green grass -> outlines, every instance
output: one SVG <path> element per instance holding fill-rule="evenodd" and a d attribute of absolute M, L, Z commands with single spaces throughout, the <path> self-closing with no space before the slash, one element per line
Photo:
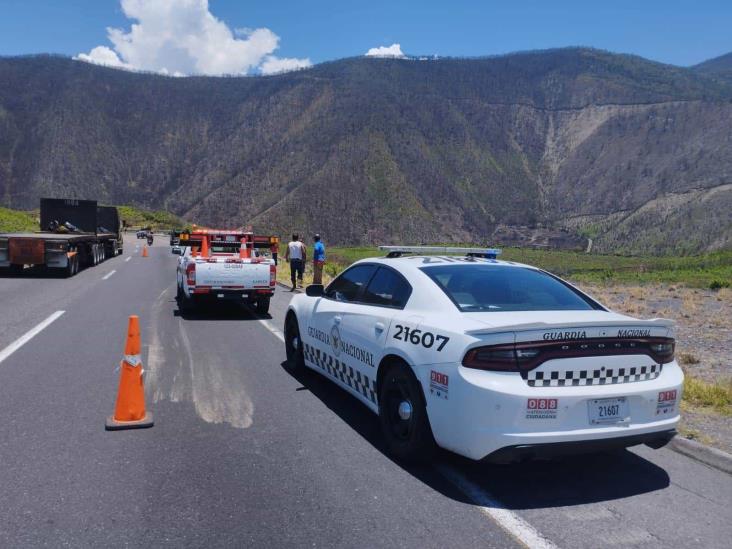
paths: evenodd
<path fill-rule="evenodd" d="M 128 227 L 150 227 L 157 230 L 182 229 L 187 226 L 186 222 L 173 214 L 165 211 L 152 211 L 130 206 L 117 206 L 121 220 L 125 221 Z M 22 232 L 39 230 L 38 212 L 27 212 L 0 207 L 0 232 Z"/>
<path fill-rule="evenodd" d="M 19 211 L 6 208 L 0 207 L 0 232 L 26 232 L 39 230 L 39 223 L 36 216 L 32 212 Z"/>
<path fill-rule="evenodd" d="M 181 229 L 186 226 L 186 222 L 173 214 L 165 211 L 152 211 L 132 206 L 117 206 L 121 219 L 130 227 L 150 227 L 158 230 Z"/>
<path fill-rule="evenodd" d="M 732 379 L 723 380 L 711 383 L 692 376 L 687 373 L 685 374 L 683 401 L 694 408 L 700 408 L 709 409 L 720 414 L 728 416 L 732 414 Z"/>
<path fill-rule="evenodd" d="M 692 256 L 627 256 L 588 254 L 581 252 L 516 248 L 504 248 L 500 259 L 519 262 L 539 267 L 558 275 L 578 282 L 595 283 L 614 283 L 637 284 L 657 283 L 676 284 L 699 288 L 723 287 L 732 283 L 732 250 Z M 359 259 L 385 255 L 375 247 L 330 247 L 328 251 L 328 261 L 346 266 Z"/>

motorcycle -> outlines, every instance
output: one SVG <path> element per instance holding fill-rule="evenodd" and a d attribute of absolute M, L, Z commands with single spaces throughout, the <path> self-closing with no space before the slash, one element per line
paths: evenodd
<path fill-rule="evenodd" d="M 152 245 L 153 243 L 153 236 L 152 234 L 148 234 L 147 239 L 147 243 L 148 245 Z"/>

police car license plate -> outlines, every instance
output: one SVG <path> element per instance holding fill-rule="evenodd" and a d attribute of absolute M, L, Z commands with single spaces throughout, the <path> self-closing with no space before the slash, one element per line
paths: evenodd
<path fill-rule="evenodd" d="M 630 420 L 629 413 L 629 409 L 627 397 L 615 397 L 617 398 L 592 399 L 588 401 L 588 408 L 590 424 L 594 425 L 609 424 L 625 423 Z"/>

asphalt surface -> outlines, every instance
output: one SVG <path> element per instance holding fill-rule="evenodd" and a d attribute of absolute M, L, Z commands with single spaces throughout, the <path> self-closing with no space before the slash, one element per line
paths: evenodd
<path fill-rule="evenodd" d="M 432 466 L 406 467 L 385 456 L 376 418 L 362 405 L 313 371 L 295 379 L 283 369 L 284 346 L 271 329 L 281 329 L 290 293 L 278 288 L 267 319 L 240 307 L 181 317 L 175 301 L 175 260 L 164 239 L 158 239 L 147 258 L 142 258 L 133 237 L 126 242 L 125 254 L 64 280 L 30 272 L 19 278 L 0 278 L 0 352 L 57 310 L 65 313 L 0 363 L 0 547 L 116 547 L 185 546 L 510 547 L 521 546 L 506 521 L 482 507 L 500 504 L 506 513 L 559 547 L 728 547 L 732 534 L 732 477 L 667 449 L 654 451 L 644 447 L 610 454 L 509 466 L 482 465 L 443 452 Z M 104 421 L 113 409 L 128 315 L 140 315 L 148 406 L 157 422 L 151 430 L 104 432 Z"/>

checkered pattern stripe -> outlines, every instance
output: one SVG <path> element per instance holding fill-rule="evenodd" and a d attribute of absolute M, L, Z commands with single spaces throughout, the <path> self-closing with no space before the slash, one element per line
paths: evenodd
<path fill-rule="evenodd" d="M 564 371 L 529 371 L 527 377 L 528 386 L 545 387 L 552 387 L 598 385 L 628 383 L 655 379 L 661 374 L 662 365 L 654 365 L 648 366 L 615 369 L 607 368 L 574 371 L 570 370 Z"/>
<path fill-rule="evenodd" d="M 305 343 L 304 350 L 304 357 L 306 361 L 316 365 L 331 376 L 339 380 L 355 390 L 374 403 L 377 403 L 376 394 L 376 381 L 372 379 L 335 358 L 331 355 Z"/>

